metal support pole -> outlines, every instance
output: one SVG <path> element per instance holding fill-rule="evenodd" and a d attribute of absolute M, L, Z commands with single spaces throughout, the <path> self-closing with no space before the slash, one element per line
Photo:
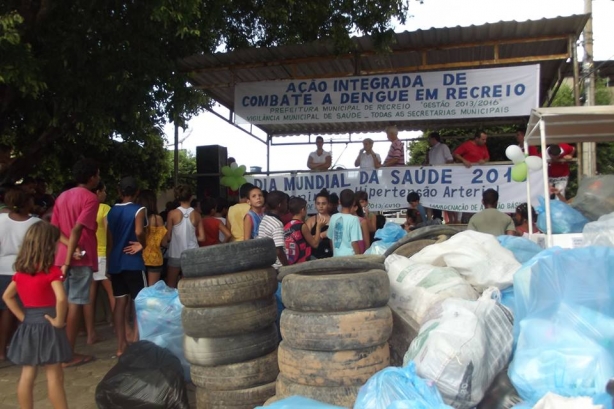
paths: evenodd
<path fill-rule="evenodd" d="M 174 185 L 176 186 L 178 185 L 179 159 L 179 127 L 177 123 L 175 121 L 174 138 L 174 166 L 173 175 Z"/>
<path fill-rule="evenodd" d="M 578 59 L 577 46 L 573 37 L 570 37 L 570 46 L 572 54 L 573 72 L 573 90 L 575 106 L 580 106 L 580 85 L 579 74 Z"/>
<path fill-rule="evenodd" d="M 532 202 L 530 180 L 530 172 L 529 170 L 527 177 L 526 183 L 527 201 L 528 214 L 529 234 L 530 235 L 534 234 L 533 227 L 534 219 L 533 221 L 532 206 Z M 524 152 L 529 152 L 529 147 L 527 142 L 525 139 L 524 144 Z"/>
<path fill-rule="evenodd" d="M 549 182 L 547 168 L 548 170 L 548 165 L 545 153 L 546 151 L 546 128 L 545 123 L 542 118 L 539 123 L 540 130 L 540 134 L 541 148 L 543 153 L 542 156 L 542 162 L 545 202 L 546 231 L 547 237 L 546 245 L 548 249 L 553 246 L 552 228 L 550 201 Z"/>
<path fill-rule="evenodd" d="M 271 142 L 272 138 L 271 135 L 267 135 L 267 142 L 266 146 L 267 150 L 267 163 L 266 161 L 267 176 L 270 175 L 270 152 Z"/>
<path fill-rule="evenodd" d="M 595 79 L 593 63 L 593 31 L 592 8 L 592 0 L 584 0 L 584 13 L 590 15 L 583 33 L 584 45 L 583 78 L 584 76 L 586 97 L 585 106 L 595 106 Z M 589 176 L 594 176 L 597 170 L 596 161 L 596 143 L 592 142 L 584 142 L 582 145 L 582 174 Z"/>

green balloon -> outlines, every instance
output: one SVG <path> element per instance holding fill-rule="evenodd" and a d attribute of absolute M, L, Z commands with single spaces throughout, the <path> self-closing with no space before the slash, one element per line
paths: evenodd
<path fill-rule="evenodd" d="M 224 186 L 230 187 L 231 184 L 233 179 L 231 176 L 223 176 L 220 181 L 220 183 Z"/>
<path fill-rule="evenodd" d="M 232 174 L 232 168 L 231 170 L 230 166 L 223 166 L 221 169 L 223 175 L 226 176 L 231 176 Z"/>
<path fill-rule="evenodd" d="M 511 178 L 513 181 L 520 182 L 524 182 L 527 178 L 528 168 L 526 163 L 524 161 L 513 166 L 511 172 Z"/>

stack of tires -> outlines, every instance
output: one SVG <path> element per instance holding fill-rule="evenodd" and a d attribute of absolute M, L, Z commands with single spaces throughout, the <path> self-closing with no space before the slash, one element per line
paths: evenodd
<path fill-rule="evenodd" d="M 271 265 L 276 261 L 276 249 L 272 239 L 260 239 L 213 246 L 185 251 L 182 255 L 181 262 L 184 278 L 178 284 L 179 296 L 183 305 L 182 320 L 184 331 L 184 354 L 191 367 L 191 378 L 196 387 L 197 409 L 251 409 L 262 404 L 275 394 L 275 381 L 278 374 L 277 353 L 279 334 L 275 322 L 277 318 L 277 307 L 274 294 L 277 288 L 277 272 Z"/>
<path fill-rule="evenodd" d="M 373 375 L 390 364 L 388 339 L 392 331 L 392 313 L 387 305 L 390 293 L 388 276 L 379 262 L 348 258 L 320 260 L 282 268 L 282 298 L 285 308 L 281 317 L 281 327 L 282 341 L 278 349 L 279 375 L 277 379 L 276 398 L 300 395 L 343 407 L 353 407 L 359 388 Z"/>

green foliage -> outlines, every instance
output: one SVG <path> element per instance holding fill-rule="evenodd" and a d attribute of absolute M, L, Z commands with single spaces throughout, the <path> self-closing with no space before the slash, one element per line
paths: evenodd
<path fill-rule="evenodd" d="M 301 2 L 293 0 L 157 0 L 122 2 L 107 0 L 95 2 L 80 0 L 67 1 L 49 0 L 37 2 L 5 0 L 0 5 L 0 142 L 13 146 L 17 160 L 0 175 L 0 180 L 16 180 L 26 175 L 45 174 L 59 184 L 65 179 L 72 164 L 82 156 L 90 156 L 103 162 L 109 179 L 128 172 L 141 179 L 150 187 L 159 186 L 167 167 L 160 129 L 168 120 L 184 127 L 187 120 L 205 108 L 210 102 L 203 93 L 189 86 L 189 74 L 177 70 L 176 61 L 189 56 L 214 52 L 222 45 L 229 50 L 251 46 L 265 47 L 274 45 L 302 43 L 330 37 L 339 52 L 351 51 L 350 33 L 373 34 L 377 45 L 384 51 L 391 36 L 391 20 L 405 21 L 409 0 Z"/>
<path fill-rule="evenodd" d="M 183 149 L 178 151 L 178 183 L 184 185 L 189 185 L 193 192 L 196 192 L 197 188 L 197 182 L 196 175 L 197 171 L 196 156 L 188 150 Z M 175 186 L 172 170 L 174 169 L 174 150 L 166 150 L 166 163 L 168 170 L 165 175 L 164 189 L 173 189 Z"/>

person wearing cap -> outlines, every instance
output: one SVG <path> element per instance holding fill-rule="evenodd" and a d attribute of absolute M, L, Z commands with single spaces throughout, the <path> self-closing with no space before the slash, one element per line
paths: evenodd
<path fill-rule="evenodd" d="M 116 302 L 113 312 L 114 326 L 118 341 L 117 356 L 122 355 L 128 343 L 126 335 L 126 317 L 125 313 L 128 302 L 135 300 L 138 294 L 146 285 L 145 265 L 142 255 L 142 250 L 145 246 L 146 240 L 145 228 L 146 224 L 146 208 L 133 202 L 139 193 L 137 182 L 133 177 L 124 177 L 119 184 L 119 194 L 121 198 L 121 202 L 114 205 L 107 215 L 107 271 L 110 276 L 113 292 Z M 134 330 L 137 334 L 136 321 Z"/>
<path fill-rule="evenodd" d="M 381 156 L 373 151 L 373 140 L 369 138 L 363 139 L 363 148 L 359 153 L 354 165 L 363 169 L 377 169 L 381 167 Z"/>
<path fill-rule="evenodd" d="M 73 352 L 73 360 L 63 366 L 68 367 L 91 362 L 94 358 L 90 356 L 74 353 L 75 345 L 83 311 L 83 305 L 89 304 L 90 286 L 93 276 L 93 272 L 98 271 L 97 242 L 96 236 L 99 201 L 94 191 L 100 182 L 100 175 L 98 163 L 90 159 L 82 159 L 75 164 L 72 170 L 74 181 L 78 185 L 65 191 L 57 198 L 52 212 L 51 223 L 59 228 L 61 235 L 60 242 L 57 247 L 55 259 L 56 266 L 60 266 L 65 277 L 64 285 L 66 289 L 68 301 L 68 312 L 66 322 L 66 333 Z"/>
<path fill-rule="evenodd" d="M 331 167 L 332 163 L 332 157 L 331 153 L 323 150 L 324 140 L 322 136 L 318 136 L 316 139 L 316 144 L 317 148 L 315 152 L 310 153 L 307 164 L 308 168 L 313 171 L 326 171 Z"/>
<path fill-rule="evenodd" d="M 398 128 L 395 126 L 390 126 L 386 128 L 386 132 L 388 139 L 391 143 L 388 154 L 383 164 L 384 167 L 399 166 L 405 166 L 404 158 L 405 159 L 404 151 L 404 147 L 402 141 L 398 139 Z"/>

